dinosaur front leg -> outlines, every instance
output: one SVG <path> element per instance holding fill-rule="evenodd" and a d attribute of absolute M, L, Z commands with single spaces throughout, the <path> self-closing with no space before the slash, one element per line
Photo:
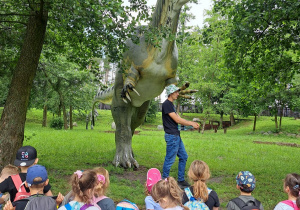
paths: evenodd
<path fill-rule="evenodd" d="M 123 106 L 117 106 L 112 108 L 112 112 L 113 116 L 116 126 L 115 138 L 116 148 L 116 152 L 115 157 L 112 163 L 116 166 L 120 166 L 126 168 L 130 168 L 133 166 L 137 168 L 139 167 L 138 162 L 134 159 L 133 155 L 132 146 L 132 138 L 131 123 L 132 107 L 127 105 Z"/>
<path fill-rule="evenodd" d="M 131 99 L 129 94 L 132 90 L 133 91 L 138 95 L 140 94 L 136 91 L 135 87 L 139 79 L 140 75 L 137 69 L 135 69 L 132 65 L 131 67 L 128 71 L 127 74 L 124 74 L 124 79 L 123 77 L 124 83 L 124 84 L 123 88 L 121 92 L 121 97 L 122 97 L 124 102 L 127 103 L 126 99 L 130 101 L 131 101 Z"/>

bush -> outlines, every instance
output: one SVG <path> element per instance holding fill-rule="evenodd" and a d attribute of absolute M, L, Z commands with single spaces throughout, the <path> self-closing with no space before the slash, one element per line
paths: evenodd
<path fill-rule="evenodd" d="M 56 118 L 55 118 L 51 121 L 50 126 L 50 127 L 58 130 L 62 129 L 63 125 L 64 125 L 64 123 L 62 119 L 63 118 L 58 117 Z"/>

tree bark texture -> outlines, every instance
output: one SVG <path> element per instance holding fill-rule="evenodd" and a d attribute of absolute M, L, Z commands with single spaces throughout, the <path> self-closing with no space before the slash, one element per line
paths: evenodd
<path fill-rule="evenodd" d="M 256 124 L 257 118 L 257 114 L 254 114 L 254 118 L 253 131 L 257 130 L 256 129 Z"/>
<path fill-rule="evenodd" d="M 276 116 L 278 116 L 276 112 L 275 117 L 275 128 L 278 129 L 278 117 Z"/>
<path fill-rule="evenodd" d="M 34 77 L 35 77 L 44 40 L 46 29 L 48 14 L 46 11 L 43 15 L 39 14 L 30 17 L 28 21 L 26 33 L 18 62 L 14 71 L 9 91 L 4 109 L 0 121 L 0 171 L 6 164 L 13 163 L 17 151 L 22 145 L 24 138 L 24 130 L 29 99 Z"/>
<path fill-rule="evenodd" d="M 230 112 L 230 118 L 231 126 L 234 125 L 235 125 L 235 121 L 233 112 Z"/>
<path fill-rule="evenodd" d="M 45 103 L 43 110 L 43 118 L 42 127 L 47 127 L 47 106 Z"/>
<path fill-rule="evenodd" d="M 74 129 L 73 128 L 73 123 L 72 110 L 72 105 L 70 105 L 69 116 L 69 118 L 70 130 Z"/>

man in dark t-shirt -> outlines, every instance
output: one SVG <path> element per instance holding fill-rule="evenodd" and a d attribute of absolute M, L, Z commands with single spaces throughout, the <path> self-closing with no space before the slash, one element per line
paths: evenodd
<path fill-rule="evenodd" d="M 181 189 L 190 185 L 184 180 L 185 169 L 186 163 L 188 156 L 185 150 L 185 148 L 180 136 L 180 132 L 178 129 L 178 124 L 189 126 L 193 126 L 195 129 L 199 129 L 199 124 L 195 122 L 186 120 L 182 118 L 177 114 L 173 103 L 178 97 L 180 89 L 173 84 L 166 87 L 166 90 L 168 97 L 162 105 L 162 115 L 163 125 L 165 133 L 165 139 L 167 146 L 165 159 L 163 167 L 163 173 L 162 177 L 166 179 L 169 175 L 170 170 L 175 160 L 177 155 L 179 159 L 178 170 L 178 183 Z"/>

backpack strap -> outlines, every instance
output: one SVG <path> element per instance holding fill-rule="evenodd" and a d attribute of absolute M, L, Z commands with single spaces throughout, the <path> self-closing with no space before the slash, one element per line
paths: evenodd
<path fill-rule="evenodd" d="M 231 200 L 231 201 L 236 204 L 239 208 L 240 209 L 242 209 L 245 205 L 246 207 L 246 204 L 243 200 L 238 197 Z"/>
<path fill-rule="evenodd" d="M 70 204 L 68 203 L 65 205 L 63 206 L 68 210 L 72 210 L 72 208 Z"/>
<path fill-rule="evenodd" d="M 17 175 L 12 175 L 11 177 L 14 184 L 18 192 L 26 192 L 26 190 L 24 186 L 24 181 L 23 183 L 19 175 L 20 174 L 15 174 Z"/>
<path fill-rule="evenodd" d="M 98 198 L 94 197 L 93 202 L 93 203 L 97 203 L 102 200 L 109 197 L 104 196 L 99 196 L 101 197 L 96 197 Z"/>
<path fill-rule="evenodd" d="M 193 196 L 193 195 L 189 187 L 185 188 L 184 190 L 189 200 L 192 201 L 196 200 Z M 211 193 L 212 189 L 208 188 L 207 187 L 208 193 L 208 195 Z"/>
<path fill-rule="evenodd" d="M 289 200 L 285 200 L 280 202 L 283 203 L 287 205 L 288 205 L 296 210 L 298 210 L 297 204 L 296 206 L 295 203 L 293 201 Z"/>
<path fill-rule="evenodd" d="M 191 201 L 194 200 L 192 198 L 196 199 L 193 197 L 193 195 L 189 187 L 185 188 L 184 190 L 189 200 Z M 191 200 L 191 199 L 192 199 L 193 200 Z"/>
<path fill-rule="evenodd" d="M 85 210 L 90 207 L 94 205 L 91 204 L 85 204 L 79 209 L 81 210 Z"/>

